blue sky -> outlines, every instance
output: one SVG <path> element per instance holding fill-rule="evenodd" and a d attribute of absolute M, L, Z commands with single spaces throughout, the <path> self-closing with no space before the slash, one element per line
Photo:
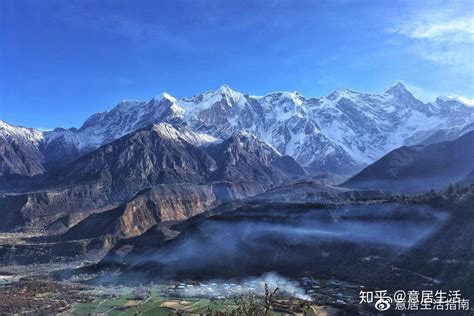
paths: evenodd
<path fill-rule="evenodd" d="M 334 90 L 348 88 L 361 91 L 382 92 L 395 81 L 402 80 L 416 95 L 425 100 L 433 100 L 436 95 L 453 93 L 474 99 L 474 1 L 345 1 L 209 0 L 132 1 L 108 0 L 95 1 L 1 0 L 0 5 L 0 119 L 14 124 L 43 128 L 79 126 L 92 113 L 107 110 L 123 99 L 147 100 L 165 91 L 176 97 L 188 96 L 219 87 L 223 82 L 242 92 L 260 94 L 278 90 L 300 91 L 304 96 L 323 96 Z"/>

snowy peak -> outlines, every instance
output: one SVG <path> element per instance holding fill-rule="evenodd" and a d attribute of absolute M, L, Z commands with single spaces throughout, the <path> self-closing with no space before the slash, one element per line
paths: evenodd
<path fill-rule="evenodd" d="M 114 107 L 111 112 L 114 111 L 119 111 L 124 112 L 128 111 L 133 107 L 139 104 L 140 104 L 140 102 L 136 100 L 123 100 Z"/>
<path fill-rule="evenodd" d="M 469 99 L 461 96 L 455 95 L 449 95 L 445 96 L 440 96 L 437 98 L 436 103 L 439 103 L 453 101 L 460 103 L 463 105 L 470 107 L 474 107 L 474 99 Z"/>
<path fill-rule="evenodd" d="M 176 103 L 177 101 L 177 99 L 171 95 L 166 92 L 163 92 L 161 95 L 153 97 L 150 101 L 151 102 L 155 103 L 159 103 L 165 101 L 171 102 L 172 103 Z"/>
<path fill-rule="evenodd" d="M 385 92 L 387 94 L 391 94 L 393 95 L 410 93 L 411 94 L 405 85 L 402 81 L 397 81 L 395 84 L 388 88 Z"/>
<path fill-rule="evenodd" d="M 206 145 L 219 142 L 220 140 L 210 135 L 192 131 L 184 128 L 179 128 L 167 123 L 159 123 L 157 124 L 153 124 L 151 128 L 160 135 L 160 137 L 177 141 L 183 140 L 193 145 L 198 146 Z"/>
<path fill-rule="evenodd" d="M 385 91 L 384 96 L 387 100 L 390 103 L 399 111 L 404 111 L 405 115 L 414 110 L 427 114 L 429 114 L 430 110 L 425 104 L 414 96 L 400 80 L 397 83 Z"/>
<path fill-rule="evenodd" d="M 415 97 L 401 81 L 398 81 L 398 82 L 386 90 L 384 94 L 389 96 L 393 96 L 394 99 L 399 102 L 417 106 L 423 103 Z"/>
<path fill-rule="evenodd" d="M 236 93 L 236 91 L 232 89 L 229 85 L 225 84 L 223 84 L 215 91 L 218 93 L 220 93 L 225 95 L 229 95 L 233 93 Z"/>
<path fill-rule="evenodd" d="M 134 108 L 138 107 L 139 105 L 145 103 L 135 100 L 123 100 L 114 107 L 109 111 L 102 112 L 96 113 L 90 116 L 82 125 L 79 130 L 83 130 L 100 124 L 105 120 L 115 115 L 115 116 L 119 115 L 123 115 L 129 112 L 134 111 Z"/>
<path fill-rule="evenodd" d="M 349 89 L 345 89 L 340 91 L 335 91 L 330 94 L 322 99 L 325 99 L 331 101 L 335 103 L 339 102 L 341 99 L 345 99 L 353 101 L 357 100 L 363 94 Z"/>
<path fill-rule="evenodd" d="M 165 116 L 169 118 L 181 118 L 185 113 L 184 109 L 179 106 L 178 100 L 169 94 L 165 92 L 158 96 L 153 98 L 149 101 L 150 107 L 154 107 L 157 113 L 162 113 L 158 116 L 163 117 Z"/>
<path fill-rule="evenodd" d="M 344 174 L 356 171 L 399 146 L 421 143 L 441 131 L 450 139 L 451 135 L 458 135 L 474 127 L 474 108 L 471 101 L 460 97 L 441 97 L 431 104 L 426 104 L 415 98 L 402 82 L 398 82 L 381 94 L 363 93 L 347 89 L 334 92 L 325 97 L 307 99 L 297 92 L 275 92 L 260 96 L 237 92 L 227 85 L 187 98 L 176 98 L 165 92 L 147 102 L 124 100 L 109 111 L 95 114 L 88 118 L 80 129 L 67 129 L 44 132 L 12 126 L 0 121 L 0 136 L 15 133 L 25 139 L 34 139 L 45 148 L 55 148 L 54 157 L 61 159 L 60 151 L 67 151 L 72 159 L 130 133 L 154 124 L 163 137 L 182 139 L 192 144 L 200 145 L 229 139 L 244 146 L 258 143 L 270 151 L 293 157 L 298 163 L 318 172 L 332 172 Z"/>
<path fill-rule="evenodd" d="M 68 135 L 67 139 L 78 144 L 79 149 L 91 150 L 125 135 L 136 130 L 154 123 L 165 122 L 176 123 L 181 120 L 184 113 L 183 109 L 178 106 L 176 98 L 164 92 L 162 95 L 153 98 L 147 102 L 143 102 L 132 100 L 125 100 L 116 105 L 113 109 L 107 112 L 98 113 L 90 116 L 76 134 L 74 132 L 75 137 Z"/>
<path fill-rule="evenodd" d="M 266 96 L 262 98 L 265 99 L 272 101 L 278 101 L 274 104 L 276 105 L 286 103 L 290 103 L 294 106 L 300 106 L 306 101 L 304 97 L 299 93 L 297 92 L 293 92 L 281 91 L 279 92 L 274 92 L 266 95 Z"/>
<path fill-rule="evenodd" d="M 247 102 L 247 98 L 243 94 L 233 90 L 228 85 L 224 85 L 217 89 L 218 90 L 209 91 L 196 95 L 190 98 L 183 98 L 178 100 L 178 104 L 184 111 L 185 120 L 193 124 L 195 123 L 200 125 L 205 124 L 219 125 L 220 126 L 228 122 L 231 118 L 236 116 L 237 112 L 246 106 Z"/>
<path fill-rule="evenodd" d="M 165 99 L 169 100 L 171 102 L 176 103 L 177 101 L 178 100 L 166 92 L 165 92 L 163 93 L 162 94 L 162 98 Z"/>
<path fill-rule="evenodd" d="M 5 137 L 14 138 L 19 138 L 27 140 L 33 143 L 37 143 L 41 141 L 44 137 L 43 132 L 32 128 L 27 128 L 19 126 L 15 126 L 7 123 L 1 120 L 0 121 L 0 135 Z"/>
<path fill-rule="evenodd" d="M 221 85 L 217 90 L 208 92 L 204 94 L 204 96 L 211 100 L 217 100 L 220 98 L 227 101 L 230 105 L 232 105 L 242 99 L 244 96 L 243 94 L 234 90 L 229 86 L 226 84 Z"/>

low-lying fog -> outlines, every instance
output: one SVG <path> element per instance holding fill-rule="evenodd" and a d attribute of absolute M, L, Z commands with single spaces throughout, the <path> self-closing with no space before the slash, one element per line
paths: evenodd
<path fill-rule="evenodd" d="M 269 291 L 272 292 L 276 290 L 278 295 L 288 296 L 304 300 L 311 300 L 311 297 L 307 295 L 300 285 L 298 281 L 288 279 L 281 276 L 274 272 L 270 272 L 254 278 L 245 278 L 241 280 L 226 280 L 214 279 L 207 282 L 192 285 L 181 283 L 176 286 L 176 294 L 183 297 L 233 297 L 245 295 L 252 295 L 265 296 L 265 285 L 267 285 Z"/>
<path fill-rule="evenodd" d="M 330 274 L 332 269 L 344 269 L 369 256 L 384 256 L 399 253 L 415 245 L 438 228 L 447 218 L 447 214 L 426 206 L 389 205 L 366 205 L 334 210 L 324 209 L 315 209 L 275 210 L 267 209 L 233 212 L 210 218 L 183 232 L 178 238 L 151 254 L 139 255 L 132 260 L 136 264 L 146 263 L 160 275 L 168 277 L 231 277 L 251 275 L 257 275 L 267 271 L 276 271 L 287 275 L 300 273 L 304 271 L 323 271 Z"/>

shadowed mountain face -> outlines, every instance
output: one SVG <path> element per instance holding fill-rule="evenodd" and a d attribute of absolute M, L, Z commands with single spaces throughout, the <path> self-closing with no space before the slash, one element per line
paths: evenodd
<path fill-rule="evenodd" d="M 278 184 L 291 177 L 304 175 L 304 171 L 292 158 L 282 156 L 271 147 L 250 135 L 239 134 L 220 144 L 209 147 L 197 146 L 203 141 L 198 134 L 189 132 L 185 129 L 178 129 L 168 124 L 162 123 L 133 132 L 86 155 L 56 172 L 48 174 L 31 193 L 7 197 L 0 201 L 0 210 L 7 220 L 0 224 L 1 230 L 10 230 L 21 227 L 27 229 L 42 228 L 68 217 L 66 222 L 73 224 L 92 212 L 102 211 L 128 200 L 142 190 L 161 184 L 177 184 L 182 183 L 203 184 L 222 180 L 236 182 L 248 182 L 247 188 L 242 191 L 242 196 L 256 194 Z"/>
<path fill-rule="evenodd" d="M 275 179 L 281 179 L 290 176 L 304 176 L 305 172 L 303 168 L 290 157 L 279 154 L 274 148 L 248 133 L 242 132 L 232 136 L 225 141 L 219 144 L 209 146 L 207 150 L 211 156 L 216 160 L 217 168 L 211 175 L 211 179 L 232 181 L 239 180 L 253 182 L 258 182 L 271 184 Z"/>
<path fill-rule="evenodd" d="M 113 196 L 120 200 L 128 197 L 139 190 L 156 184 L 189 182 L 193 183 L 206 182 L 208 172 L 216 169 L 216 165 L 212 158 L 203 150 L 185 140 L 185 134 L 166 124 L 160 124 L 151 126 L 128 135 L 118 140 L 103 146 L 69 165 L 60 174 L 59 183 L 64 184 L 77 184 L 91 182 L 99 182 L 109 187 Z"/>
<path fill-rule="evenodd" d="M 404 253 L 395 265 L 404 266 L 407 270 L 416 271 L 421 274 L 443 281 L 452 287 L 461 288 L 467 297 L 474 298 L 474 275 L 473 271 L 474 255 L 474 181 L 473 178 L 470 185 L 460 185 L 452 186 L 445 191 L 442 199 L 436 196 L 430 204 L 444 207 L 449 209 L 452 215 L 448 221 L 434 234 L 426 239 L 423 243 Z"/>
<path fill-rule="evenodd" d="M 471 131 L 455 140 L 432 144 L 426 146 L 420 145 L 416 146 L 402 147 L 391 152 L 353 177 L 343 185 L 348 187 L 357 188 L 364 188 L 381 189 L 393 191 L 409 192 L 424 191 L 432 189 L 440 189 L 451 183 L 462 181 L 470 174 L 474 167 L 474 132 Z"/>

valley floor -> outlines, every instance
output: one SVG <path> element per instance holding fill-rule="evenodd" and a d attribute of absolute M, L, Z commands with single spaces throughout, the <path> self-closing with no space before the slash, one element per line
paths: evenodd
<path fill-rule="evenodd" d="M 144 286 L 86 286 L 78 283 L 66 282 L 59 282 L 42 278 L 25 278 L 0 287 L 0 315 L 22 313 L 76 315 L 207 315 L 211 312 L 229 312 L 235 309 L 239 303 L 240 297 L 217 297 L 213 298 L 201 296 L 182 296 L 171 293 L 181 282 L 169 282 L 159 285 L 151 284 Z M 351 288 L 344 282 L 333 280 L 328 282 L 322 282 L 323 286 L 317 294 L 313 293 L 313 301 L 309 302 L 283 296 L 274 299 L 272 305 L 274 315 L 329 315 L 335 315 L 339 312 L 351 312 L 358 314 L 358 307 L 352 298 L 347 303 L 336 297 L 352 297 L 355 287 Z"/>
<path fill-rule="evenodd" d="M 472 211 L 474 187 L 468 186 L 442 192 L 410 197 L 360 195 L 354 197 L 352 192 L 334 207 L 316 206 L 315 202 L 307 203 L 307 193 L 303 195 L 305 203 L 289 204 L 285 199 L 287 195 L 294 201 L 298 196 L 291 191 L 287 194 L 280 189 L 264 195 L 261 199 L 232 211 L 192 220 L 185 226 L 181 226 L 182 233 L 162 247 L 154 245 L 152 254 L 157 255 L 152 266 L 133 263 L 134 256 L 126 257 L 128 265 L 104 266 L 96 265 L 104 256 L 83 252 L 76 257 L 68 257 L 61 247 L 61 255 L 55 256 L 55 242 L 47 243 L 36 235 L 17 233 L 0 233 L 0 247 L 3 263 L 0 269 L 0 315 L 26 313 L 73 315 L 196 315 L 231 311 L 247 300 L 249 294 L 262 295 L 262 272 L 279 271 L 293 287 L 285 293 L 282 289 L 272 301 L 274 315 L 367 315 L 374 313 L 373 306 L 358 303 L 360 291 L 367 289 L 387 289 L 391 296 L 395 290 L 461 289 L 464 297 L 471 298 L 472 254 L 469 250 L 472 243 Z M 173 258 L 169 263 L 163 261 L 164 272 L 176 270 L 177 275 L 186 275 L 189 262 L 199 262 L 214 252 L 219 260 L 205 261 L 206 270 L 200 270 L 189 279 L 160 280 L 143 274 L 133 279 L 134 273 L 146 271 L 152 274 L 161 260 Z M 230 257 L 221 252 L 218 241 L 232 242 L 234 238 L 237 246 Z M 129 240 L 121 246 L 139 245 L 151 236 L 147 235 L 140 239 Z M 254 265 L 250 259 L 254 244 L 267 251 L 259 251 Z M 28 261 L 41 255 L 52 255 L 46 263 Z M 456 245 L 449 243 L 449 236 L 462 236 Z M 232 277 L 241 279 L 226 279 L 225 273 L 234 267 Z M 180 250 L 190 242 L 192 253 Z M 136 256 L 146 254 L 145 248 L 137 248 Z M 250 282 L 243 280 L 249 275 L 256 275 L 255 281 Z M 210 275 L 217 271 L 221 276 L 203 278 L 205 274 Z M 259 281 L 260 293 L 254 283 Z M 28 259 L 26 264 L 21 262 L 22 257 Z M 117 247 L 115 254 L 121 253 Z"/>

